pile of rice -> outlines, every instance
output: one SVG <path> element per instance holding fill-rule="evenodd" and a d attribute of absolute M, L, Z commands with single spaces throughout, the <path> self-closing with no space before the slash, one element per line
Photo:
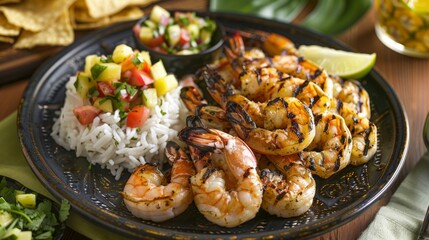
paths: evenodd
<path fill-rule="evenodd" d="M 118 180 L 125 169 L 131 172 L 139 165 L 147 162 L 164 164 L 165 160 L 164 151 L 167 141 L 172 140 L 177 140 L 177 134 L 185 125 L 185 120 L 188 113 L 185 106 L 180 99 L 180 87 L 176 88 L 165 95 L 159 98 L 158 106 L 151 110 L 150 116 L 142 128 L 129 128 L 125 126 L 120 126 L 120 119 L 118 110 L 113 113 L 104 113 L 95 118 L 92 124 L 85 126 L 81 125 L 73 113 L 73 109 L 76 107 L 89 104 L 78 95 L 73 84 L 77 78 L 72 76 L 66 85 L 66 97 L 64 105 L 61 111 L 53 126 L 53 131 L 51 135 L 56 142 L 67 150 L 74 150 L 77 157 L 86 157 L 91 164 L 98 164 L 103 168 L 110 170 L 111 174 Z"/>

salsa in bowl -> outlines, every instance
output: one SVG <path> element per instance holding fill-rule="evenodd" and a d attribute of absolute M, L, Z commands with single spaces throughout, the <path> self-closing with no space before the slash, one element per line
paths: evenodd
<path fill-rule="evenodd" d="M 222 25 L 216 20 L 201 16 L 194 12 L 186 12 L 176 11 L 170 12 L 156 5 L 152 10 L 150 14 L 139 20 L 133 27 L 133 37 L 137 47 L 141 50 L 148 51 L 155 60 L 162 60 L 166 67 L 179 76 L 194 72 L 203 65 L 211 62 L 220 56 L 224 39 L 225 31 Z"/>

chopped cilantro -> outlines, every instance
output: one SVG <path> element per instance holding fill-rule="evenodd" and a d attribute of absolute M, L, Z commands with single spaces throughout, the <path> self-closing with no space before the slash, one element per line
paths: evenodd
<path fill-rule="evenodd" d="M 100 93 L 99 92 L 97 89 L 97 87 L 91 87 L 88 91 L 89 97 L 95 97 L 99 96 Z"/>
<path fill-rule="evenodd" d="M 188 17 L 185 15 L 180 15 L 178 21 L 181 25 L 186 26 L 190 24 L 190 20 L 189 17 Z"/>
<path fill-rule="evenodd" d="M 91 67 L 91 74 L 93 79 L 97 79 L 104 70 L 107 69 L 107 66 L 105 66 L 98 64 L 96 64 Z"/>
<path fill-rule="evenodd" d="M 0 239 L 3 239 L 4 235 L 10 234 L 13 229 L 17 228 L 23 231 L 32 231 L 32 239 L 52 239 L 55 235 L 55 231 L 64 227 L 64 223 L 68 217 L 70 208 L 68 201 L 64 200 L 61 203 L 58 214 L 52 211 L 53 209 L 51 200 L 45 199 L 42 201 L 37 201 L 37 205 L 36 208 L 26 208 L 16 201 L 15 194 L 16 189 L 24 193 L 29 193 L 26 188 L 17 189 L 8 186 L 6 178 L 3 177 L 0 183 L 0 215 L 5 214 L 11 214 L 14 220 L 10 222 L 5 226 L 0 227 Z M 34 192 L 29 194 L 35 194 Z"/>
<path fill-rule="evenodd" d="M 105 63 L 112 63 L 114 62 L 112 58 L 112 55 L 107 55 L 109 56 L 104 56 L 100 57 L 100 62 Z"/>
<path fill-rule="evenodd" d="M 202 28 L 210 32 L 214 32 L 216 28 L 216 22 L 208 18 L 206 18 L 206 25 Z"/>
<path fill-rule="evenodd" d="M 137 53 L 136 55 L 131 58 L 131 62 L 132 62 L 134 66 L 138 66 L 140 64 L 144 62 L 144 60 L 142 56 L 140 55 L 142 54 Z"/>

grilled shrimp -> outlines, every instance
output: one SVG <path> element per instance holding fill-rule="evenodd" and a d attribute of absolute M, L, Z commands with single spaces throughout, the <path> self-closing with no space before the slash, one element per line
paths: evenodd
<path fill-rule="evenodd" d="M 183 87 L 181 90 L 181 98 L 188 110 L 193 114 L 200 117 L 206 127 L 211 128 L 216 128 L 226 132 L 233 128 L 226 117 L 226 112 L 221 108 L 217 106 L 208 105 L 204 99 L 201 93 L 194 87 Z"/>
<path fill-rule="evenodd" d="M 353 140 L 351 159 L 351 165 L 360 165 L 365 163 L 371 159 L 375 155 L 377 148 L 377 126 L 369 120 L 371 116 L 369 96 L 367 92 L 362 87 L 358 81 L 347 80 L 341 83 L 341 89 L 338 94 L 335 108 L 340 115 L 344 118 L 347 126 L 350 130 Z"/>
<path fill-rule="evenodd" d="M 354 117 L 365 118 L 371 119 L 370 99 L 368 94 L 366 90 L 362 87 L 360 83 L 354 80 L 345 80 L 342 85 L 341 90 L 335 98 L 337 99 L 337 108 L 339 113 L 341 114 L 341 108 L 344 104 L 348 104 L 348 108 L 352 108 L 354 112 Z M 351 122 L 351 119 L 346 119 L 352 116 L 343 116 L 347 122 Z"/>
<path fill-rule="evenodd" d="M 278 55 L 273 57 L 272 61 L 273 63 L 273 67 L 281 71 L 294 77 L 313 82 L 317 84 L 329 97 L 333 97 L 333 90 L 334 84 L 332 79 L 331 79 L 326 71 L 315 64 L 307 60 L 302 57 L 291 55 Z"/>
<path fill-rule="evenodd" d="M 169 161 L 172 165 L 171 172 L 171 177 L 168 184 L 163 175 L 156 166 L 147 163 L 136 168 L 127 182 L 122 193 L 126 207 L 135 216 L 143 219 L 158 222 L 164 221 L 172 218 L 184 212 L 192 202 L 193 197 L 191 188 L 188 180 L 196 173 L 192 163 L 184 151 L 174 142 L 167 142 L 166 154 Z"/>
<path fill-rule="evenodd" d="M 228 96 L 239 93 L 252 100 L 263 102 L 268 101 L 277 97 L 296 97 L 310 108 L 316 114 L 330 110 L 332 101 L 317 84 L 304 80 L 292 77 L 273 68 L 266 68 L 256 69 L 253 71 L 246 71 L 242 76 L 242 84 L 240 92 L 213 70 L 209 68 L 206 68 L 201 71 L 200 77 L 206 81 L 208 91 L 213 99 L 223 108 L 225 109 Z"/>
<path fill-rule="evenodd" d="M 260 174 L 264 187 L 264 193 L 263 197 L 262 208 L 272 215 L 285 218 L 298 216 L 304 214 L 312 205 L 316 190 L 316 186 L 315 181 L 309 169 L 304 166 L 301 161 L 288 161 L 288 159 L 280 156 L 272 156 L 267 156 L 270 161 L 275 165 L 276 169 L 268 168 L 261 169 Z"/>
<path fill-rule="evenodd" d="M 179 132 L 179 138 L 195 150 L 192 155 L 199 161 L 203 160 L 206 164 L 198 164 L 197 174 L 191 178 L 191 182 L 195 203 L 199 211 L 210 221 L 220 226 L 229 227 L 234 227 L 239 225 L 254 218 L 259 210 L 262 200 L 263 186 L 256 170 L 257 164 L 255 156 L 248 146 L 240 139 L 218 130 L 198 127 L 188 127 Z M 208 163 L 207 158 L 208 154 L 212 160 L 218 164 Z M 231 181 L 226 175 L 230 175 Z"/>
<path fill-rule="evenodd" d="M 355 109 L 348 104 L 347 103 L 343 103 L 339 110 L 340 115 L 344 116 L 347 122 L 346 123 L 351 133 L 353 142 L 352 147 L 351 159 L 350 163 L 353 165 L 360 165 L 365 163 L 369 161 L 375 154 L 378 146 L 377 133 L 377 129 L 376 125 L 367 118 L 359 116 Z"/>
<path fill-rule="evenodd" d="M 313 140 L 315 133 L 314 120 L 311 111 L 296 98 L 275 98 L 267 103 L 264 107 L 262 116 L 264 116 L 263 123 L 263 127 L 258 127 L 247 112 L 244 107 L 240 105 L 238 100 L 234 101 L 227 102 L 227 117 L 230 121 L 238 135 L 255 151 L 262 154 L 281 155 L 287 155 L 299 152 L 306 148 Z"/>
<path fill-rule="evenodd" d="M 293 77 L 289 77 L 275 83 L 275 85 L 270 88 L 266 89 L 265 94 L 265 98 L 270 99 L 276 97 L 296 97 L 310 108 L 314 114 L 319 114 L 330 110 L 332 101 L 330 97 L 316 84 L 312 82 Z"/>
<path fill-rule="evenodd" d="M 316 135 L 312 143 L 303 151 L 295 155 L 290 157 L 290 159 L 295 160 L 299 159 L 311 170 L 313 174 L 317 175 L 323 178 L 327 178 L 341 170 L 349 164 L 352 150 L 352 137 L 350 132 L 345 123 L 344 119 L 339 115 L 332 113 L 325 113 L 315 116 L 316 131 Z"/>

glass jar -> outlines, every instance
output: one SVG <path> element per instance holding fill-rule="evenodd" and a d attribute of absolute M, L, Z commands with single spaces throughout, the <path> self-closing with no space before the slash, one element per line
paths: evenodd
<path fill-rule="evenodd" d="M 375 5 L 377 12 L 377 22 L 375 28 L 376 33 L 381 42 L 393 50 L 405 55 L 417 57 L 429 57 L 429 12 L 422 11 L 418 11 L 415 5 L 412 4 L 418 0 L 375 0 Z"/>

